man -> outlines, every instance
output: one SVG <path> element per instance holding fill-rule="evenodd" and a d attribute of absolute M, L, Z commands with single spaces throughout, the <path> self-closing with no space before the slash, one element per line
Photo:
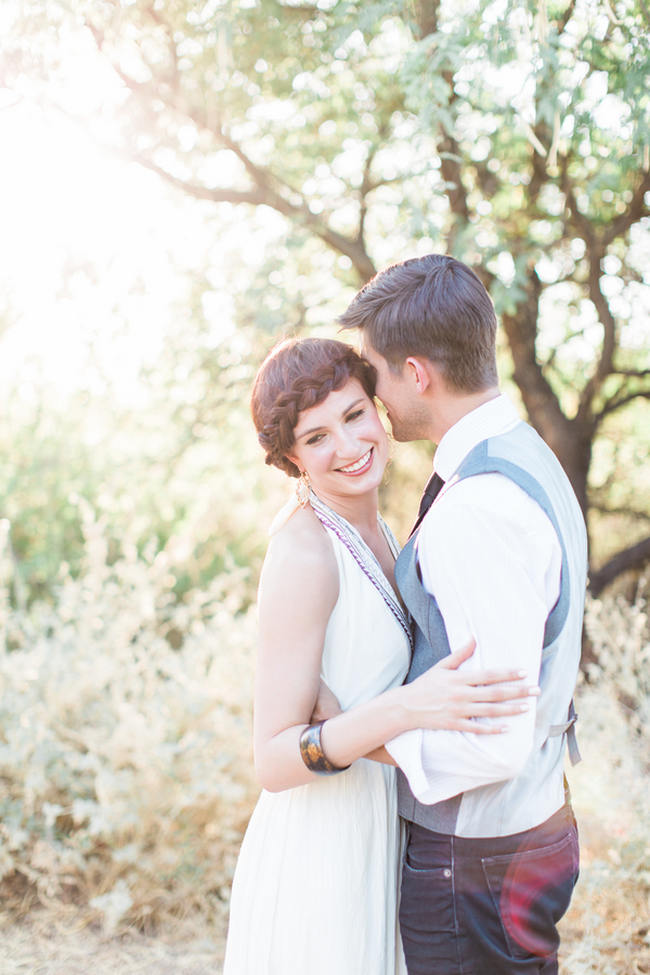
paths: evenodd
<path fill-rule="evenodd" d="M 527 973 L 557 974 L 558 921 L 568 906 L 579 868 L 576 825 L 565 791 L 563 768 L 564 741 L 568 736 L 572 760 L 576 760 L 572 697 L 579 661 L 586 572 L 586 535 L 581 512 L 568 480 L 552 452 L 498 390 L 495 351 L 496 318 L 490 298 L 475 273 L 450 257 L 430 255 L 386 268 L 360 291 L 340 320 L 343 327 L 361 330 L 363 353 L 378 371 L 377 395 L 385 404 L 396 440 L 428 439 L 437 445 L 433 474 L 423 497 L 416 526 L 396 565 L 396 579 L 417 631 L 409 681 L 473 636 L 478 645 L 472 665 L 499 667 L 515 663 L 542 689 L 534 707 L 508 720 L 504 734 L 479 737 L 451 731 L 413 731 L 395 739 L 386 746 L 399 767 L 399 804 L 409 831 L 402 878 L 400 921 L 409 975 L 517 975 Z"/>

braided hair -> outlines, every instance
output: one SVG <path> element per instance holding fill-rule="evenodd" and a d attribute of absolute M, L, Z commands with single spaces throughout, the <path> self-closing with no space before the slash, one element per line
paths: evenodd
<path fill-rule="evenodd" d="M 300 413 L 323 402 L 331 392 L 342 388 L 349 379 L 357 379 L 370 399 L 374 397 L 376 378 L 375 369 L 349 345 L 335 340 L 313 338 L 284 340 L 272 350 L 262 364 L 255 378 L 251 400 L 251 410 L 259 441 L 266 453 L 265 464 L 276 466 L 292 477 L 299 477 L 300 471 L 286 456 L 295 442 L 294 433 Z"/>

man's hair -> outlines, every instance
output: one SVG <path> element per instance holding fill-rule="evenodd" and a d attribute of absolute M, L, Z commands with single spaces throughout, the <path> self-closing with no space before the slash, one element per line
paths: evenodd
<path fill-rule="evenodd" d="M 254 381 L 251 399 L 251 410 L 259 441 L 266 453 L 266 464 L 277 466 L 290 476 L 299 477 L 300 471 L 286 456 L 295 443 L 294 433 L 301 412 L 322 403 L 331 392 L 342 388 L 349 379 L 357 379 L 370 398 L 374 398 L 376 378 L 375 369 L 349 345 L 335 340 L 308 338 L 284 340 L 271 351 L 260 367 Z"/>
<path fill-rule="evenodd" d="M 339 320 L 341 327 L 361 329 L 372 348 L 386 359 L 391 370 L 401 371 L 407 356 L 420 356 L 438 364 L 449 387 L 465 392 L 475 392 L 497 384 L 495 346 L 496 318 L 492 301 L 477 275 L 468 266 L 453 258 L 435 253 L 393 265 L 380 272 L 360 290 Z"/>

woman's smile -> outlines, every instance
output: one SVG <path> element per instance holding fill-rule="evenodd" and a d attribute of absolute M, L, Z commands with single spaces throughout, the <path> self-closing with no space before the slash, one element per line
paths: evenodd
<path fill-rule="evenodd" d="M 364 455 L 349 465 L 337 468 L 338 471 L 347 475 L 357 476 L 365 473 L 370 467 L 372 463 L 374 451 L 374 448 L 371 447 Z"/>

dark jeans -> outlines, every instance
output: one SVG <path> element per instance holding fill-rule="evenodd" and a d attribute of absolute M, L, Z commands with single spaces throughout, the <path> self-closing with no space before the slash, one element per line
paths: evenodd
<path fill-rule="evenodd" d="M 560 940 L 555 926 L 568 907 L 578 875 L 579 857 L 577 829 L 570 806 L 565 806 L 544 823 L 528 831 L 503 837 L 482 839 L 462 838 L 432 832 L 409 822 L 402 878 L 400 924 L 409 975 L 558 975 L 557 951 Z"/>

